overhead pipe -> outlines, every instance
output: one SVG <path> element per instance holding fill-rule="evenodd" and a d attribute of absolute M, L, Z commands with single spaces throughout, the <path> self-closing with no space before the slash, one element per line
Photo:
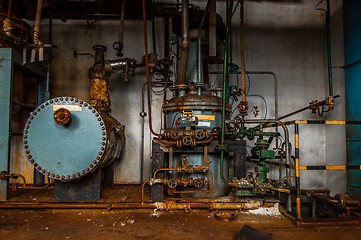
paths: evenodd
<path fill-rule="evenodd" d="M 183 0 L 182 3 L 182 34 L 181 49 L 180 60 L 179 73 L 179 77 L 178 84 L 181 85 L 185 85 L 186 83 L 186 75 L 188 58 L 189 38 L 189 0 Z"/>

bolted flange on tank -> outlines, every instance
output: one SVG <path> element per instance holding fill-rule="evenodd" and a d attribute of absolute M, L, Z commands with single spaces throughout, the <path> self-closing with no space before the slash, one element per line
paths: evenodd
<path fill-rule="evenodd" d="M 124 128 L 125 127 L 107 113 L 100 113 L 92 106 L 88 103 L 79 99 L 72 97 L 59 97 L 47 101 L 35 109 L 31 114 L 25 126 L 23 137 L 24 147 L 29 161 L 39 172 L 46 176 L 57 180 L 66 182 L 78 179 L 100 168 L 108 165 L 120 157 L 125 141 Z"/>

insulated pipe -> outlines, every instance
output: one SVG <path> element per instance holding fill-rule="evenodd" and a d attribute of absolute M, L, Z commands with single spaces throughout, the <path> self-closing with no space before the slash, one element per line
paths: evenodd
<path fill-rule="evenodd" d="M 178 84 L 181 85 L 185 85 L 186 83 L 186 78 L 187 66 L 188 58 L 189 38 L 189 0 L 183 0 L 182 3 L 182 34 L 181 51 L 180 60 L 179 73 L 179 77 Z"/>
<path fill-rule="evenodd" d="M 156 133 L 154 130 L 152 124 L 152 119 L 151 100 L 151 86 L 149 70 L 149 65 L 148 46 L 147 32 L 146 5 L 145 0 L 142 0 L 142 4 L 143 22 L 144 37 L 145 55 L 146 80 L 147 86 L 147 94 L 148 118 L 149 128 L 152 134 L 159 137 L 163 135 L 164 134 Z"/>

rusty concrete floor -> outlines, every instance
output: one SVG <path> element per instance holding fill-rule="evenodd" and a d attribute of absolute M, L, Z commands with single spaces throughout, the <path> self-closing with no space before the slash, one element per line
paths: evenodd
<path fill-rule="evenodd" d="M 62 239 L 80 239 L 95 240 L 105 239 L 109 240 L 116 239 L 149 239 L 153 240 L 168 239 L 176 240 L 195 239 L 199 240 L 236 239 L 238 232 L 246 224 L 259 230 L 273 234 L 273 238 L 278 240 L 287 239 L 298 240 L 311 239 L 361 239 L 361 226 L 357 225 L 349 226 L 319 226 L 297 227 L 290 221 L 281 216 L 269 216 L 253 215 L 240 212 L 234 212 L 238 215 L 234 221 L 219 221 L 214 218 L 214 212 L 208 211 L 196 211 L 186 212 L 182 211 L 166 212 L 155 212 L 151 210 L 115 210 L 111 211 L 93 210 L 16 210 L 0 210 L 0 239 L 49 239 L 53 240 Z"/>
<path fill-rule="evenodd" d="M 161 212 L 155 212 L 151 210 L 114 210 L 110 211 L 104 210 L 51 210 L 0 209 L 0 240 L 7 239 L 41 239 L 45 240 L 70 239 L 82 239 L 93 240 L 110 239 L 145 239 L 149 240 L 164 239 L 180 240 L 196 239 L 215 240 L 220 239 L 235 240 L 241 228 L 245 225 L 273 234 L 273 238 L 278 240 L 287 239 L 295 240 L 300 239 L 341 239 L 361 239 L 361 225 L 351 225 L 341 226 L 336 224 L 328 226 L 310 226 L 296 227 L 294 223 L 281 215 L 273 216 L 252 215 L 243 211 L 231 211 L 236 214 L 236 220 L 227 222 L 216 220 L 214 216 L 215 211 L 195 210 L 188 212 L 183 211 Z M 117 186 L 111 190 L 102 190 L 102 198 L 99 202 L 132 203 L 141 201 L 140 186 L 134 185 Z M 31 190 L 21 189 L 15 192 L 10 191 L 9 202 L 26 202 L 31 203 L 54 202 L 52 189 L 40 190 Z M 146 188 L 145 201 L 149 200 L 149 189 Z"/>

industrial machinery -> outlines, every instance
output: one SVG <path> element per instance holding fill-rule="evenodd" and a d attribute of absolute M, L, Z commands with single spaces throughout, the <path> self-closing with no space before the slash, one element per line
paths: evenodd
<path fill-rule="evenodd" d="M 94 66 L 89 70 L 90 84 L 90 103 L 71 97 L 60 97 L 49 100 L 39 106 L 31 114 L 25 126 L 24 135 L 24 145 L 28 159 L 35 168 L 44 175 L 55 180 L 55 199 L 67 201 L 76 200 L 99 200 L 102 178 L 109 178 L 108 182 L 112 185 L 113 178 L 112 169 L 107 173 L 111 176 L 104 175 L 103 171 L 119 158 L 125 143 L 124 126 L 110 115 L 111 105 L 109 93 L 109 76 L 112 71 L 125 71 L 126 73 L 134 67 L 135 61 L 128 59 L 113 61 L 104 61 L 104 53 L 107 49 L 103 46 L 94 46 L 95 56 Z"/>
<path fill-rule="evenodd" d="M 279 202 L 300 221 L 302 217 L 301 205 L 314 217 L 350 215 L 361 208 L 360 198 L 342 193 L 331 197 L 329 189 L 301 189 L 300 170 L 360 170 L 360 165 L 334 166 L 320 165 L 308 166 L 300 164 L 300 152 L 299 125 L 308 124 L 349 125 L 361 125 L 359 121 L 303 120 L 283 121 L 296 114 L 307 110 L 320 117 L 334 109 L 336 99 L 341 96 L 333 94 L 330 48 L 330 18 L 329 1 L 322 1 L 314 8 L 325 12 L 326 43 L 328 59 L 328 96 L 322 100 L 313 100 L 305 107 L 282 116 L 278 114 L 278 98 L 284 96 L 290 89 L 283 86 L 285 79 L 278 85 L 277 74 L 267 71 L 246 71 L 245 42 L 245 4 L 264 4 L 259 1 L 183 1 L 175 3 L 155 1 L 48 1 L 37 0 L 8 2 L 0 0 L 0 48 L 12 48 L 3 52 L 2 60 L 7 64 L 1 81 L 7 101 L 0 102 L 11 116 L 11 101 L 19 108 L 26 108 L 26 121 L 19 117 L 17 128 L 11 129 L 10 125 L 1 134 L 4 145 L 13 144 L 8 136 L 21 136 L 17 140 L 23 144 L 26 158 L 35 169 L 34 185 L 30 185 L 20 173 L 12 173 L 5 159 L 10 158 L 7 150 L 0 160 L 0 198 L 7 199 L 7 192 L 2 194 L 10 182 L 15 190 L 24 188 L 43 189 L 54 186 L 54 202 L 92 202 L 106 208 L 154 207 L 161 209 L 215 208 L 215 204 L 228 201 L 229 205 L 218 205 L 219 209 L 241 209 L 244 202 L 254 202 L 257 207 L 266 202 Z M 88 45 L 93 47 L 94 53 L 78 53 L 75 48 L 82 44 L 74 40 L 70 52 L 58 54 L 64 57 L 92 56 L 94 63 L 88 71 L 89 85 L 89 100 L 85 101 L 69 94 L 50 97 L 52 57 L 52 24 L 53 18 L 62 20 L 56 27 L 63 28 L 63 24 L 67 19 L 86 20 L 86 32 L 90 31 Z M 109 41 L 108 36 L 100 36 L 114 30 L 114 24 L 95 25 L 98 20 L 120 20 L 119 36 L 113 45 L 116 57 L 122 57 L 128 49 L 123 45 L 130 40 L 123 38 L 129 27 L 133 27 L 131 39 L 138 39 L 132 51 L 138 50 L 141 25 L 126 25 L 126 20 L 139 20 L 143 14 L 144 46 L 144 55 L 139 65 L 134 58 L 105 59 L 106 46 L 94 45 L 94 41 Z M 39 68 L 43 70 L 37 78 L 43 78 L 35 88 L 37 92 L 16 102 L 11 99 L 13 54 L 17 59 L 15 63 L 22 68 Z M 101 200 L 101 191 L 107 187 L 112 187 L 116 177 L 119 183 L 136 184 L 137 191 L 142 190 L 141 203 L 138 199 L 124 206 L 119 199 L 107 205 Z M 140 180 L 122 178 L 123 164 L 140 158 Z M 251 74 L 272 76 L 274 92 L 268 93 L 269 85 L 254 84 Z M 41 15 L 49 20 L 47 44 L 39 40 L 39 36 Z M 110 94 L 110 86 L 115 89 L 112 101 L 122 107 L 113 108 L 115 114 L 130 115 L 121 120 L 123 124 L 111 116 L 112 105 Z M 111 74 L 119 74 L 125 82 L 109 84 Z M 151 19 L 152 51 L 148 51 L 148 26 Z M 130 129 L 126 145 L 125 126 L 137 121 Z M 217 3 L 226 11 L 223 19 L 217 12 Z M 138 176 L 137 162 L 128 166 Z M 138 68 L 145 68 L 145 83 L 142 72 L 131 75 Z M 240 23 L 232 24 L 232 18 L 238 12 Z M 20 8 L 25 3 L 35 14 Z M 253 104 L 252 96 L 261 101 L 262 105 Z M 159 132 L 154 131 L 152 122 L 157 122 Z M 155 115 L 152 109 L 155 105 L 161 114 Z M 140 103 L 140 98 L 142 104 L 139 116 L 136 108 Z M 34 77 L 25 71 L 21 77 Z M 158 45 L 164 45 L 163 51 L 157 51 Z M 34 20 L 33 32 L 28 23 Z M 267 103 L 269 99 L 274 99 L 274 106 Z M 74 6 L 74 11 L 68 11 L 67 6 Z M 358 135 L 355 134 L 353 142 L 357 143 Z M 236 50 L 240 50 L 240 55 L 235 58 Z M 141 90 L 143 95 L 138 98 L 137 93 Z M 295 133 L 289 133 L 292 124 Z M 351 61 L 349 67 L 359 63 Z M 199 2 L 200 8 L 191 2 Z M 63 58 L 56 63 L 67 62 Z M 16 129 L 24 127 L 23 133 Z M 165 38 L 158 42 L 159 35 Z M 352 186 L 353 191 L 357 191 L 357 186 Z M 325 9 L 319 8 L 324 2 Z M 163 59 L 157 59 L 163 53 Z M 287 76 L 283 71 L 282 78 Z M 147 132 L 146 120 L 149 124 Z"/>

